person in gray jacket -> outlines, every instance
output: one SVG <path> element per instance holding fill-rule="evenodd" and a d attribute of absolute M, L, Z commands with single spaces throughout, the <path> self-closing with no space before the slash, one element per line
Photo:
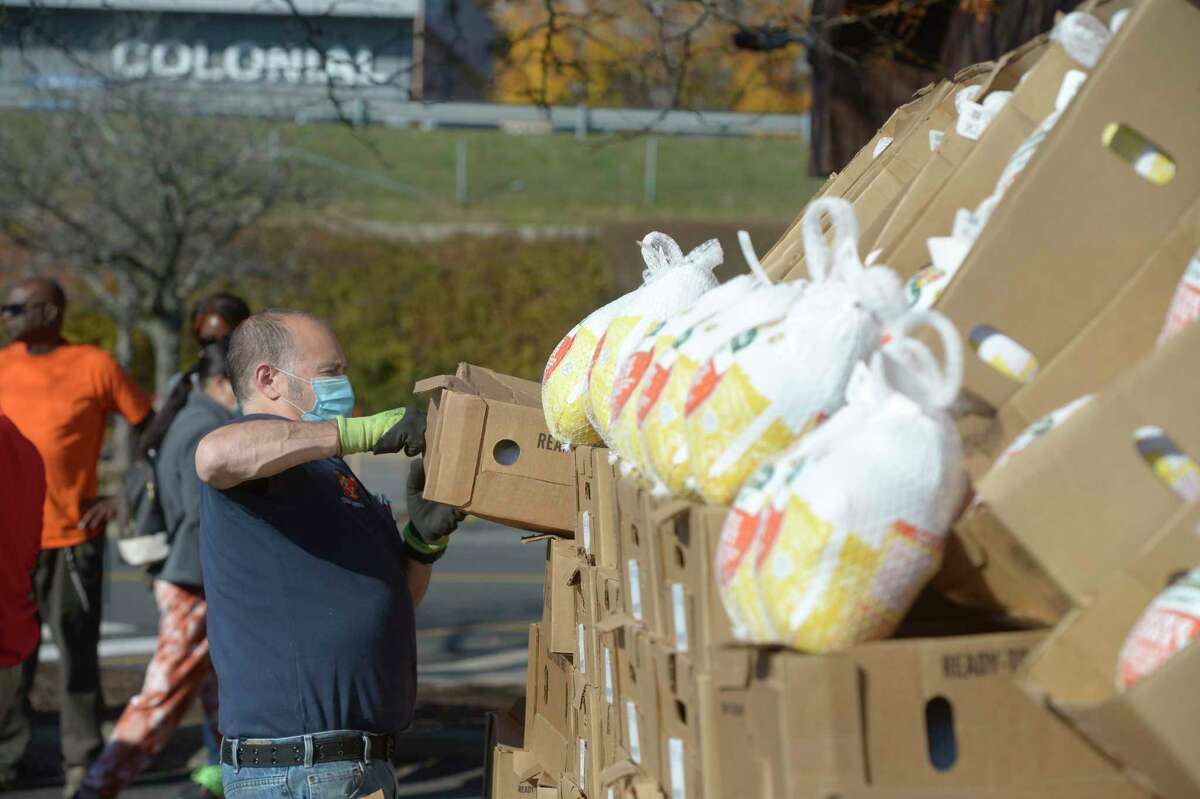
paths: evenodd
<path fill-rule="evenodd" d="M 201 482 L 195 468 L 195 451 L 203 436 L 235 417 L 237 402 L 225 372 L 226 343 L 217 341 L 203 348 L 198 364 L 178 381 L 140 442 L 140 450 L 154 459 L 158 497 L 169 534 L 169 553 L 154 575 L 153 590 L 160 614 L 157 648 L 148 666 L 141 691 L 129 701 L 101 755 L 90 765 L 78 797 L 112 797 L 154 761 L 196 698 L 200 696 L 214 740 L 219 740 L 215 677 L 210 657 L 206 628 L 207 608 L 203 588 L 199 550 Z"/>

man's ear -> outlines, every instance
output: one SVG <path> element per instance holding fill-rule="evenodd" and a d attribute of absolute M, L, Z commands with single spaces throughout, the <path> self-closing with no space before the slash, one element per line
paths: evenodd
<path fill-rule="evenodd" d="M 279 373 L 267 363 L 261 363 L 256 366 L 253 376 L 253 384 L 264 396 L 273 401 L 278 400 L 284 395 L 276 385 L 276 377 Z"/>

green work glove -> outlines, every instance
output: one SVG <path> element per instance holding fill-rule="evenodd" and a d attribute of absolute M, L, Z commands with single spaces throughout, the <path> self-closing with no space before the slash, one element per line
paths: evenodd
<path fill-rule="evenodd" d="M 404 412 L 402 420 L 385 433 L 378 441 L 372 450 L 374 454 L 393 453 L 403 450 L 406 455 L 413 457 L 423 454 L 425 448 L 426 412 L 415 405 L 410 405 Z"/>
<path fill-rule="evenodd" d="M 363 417 L 337 417 L 341 454 L 345 455 L 364 452 L 371 452 L 375 454 L 395 453 L 410 448 L 409 437 L 414 426 L 419 427 L 422 447 L 423 443 L 424 424 L 423 413 L 416 426 L 409 416 L 410 411 L 403 409 L 392 409 L 374 415 Z"/>
<path fill-rule="evenodd" d="M 405 542 L 418 553 L 436 558 L 445 549 L 449 536 L 465 516 L 465 512 L 446 505 L 426 500 L 423 496 L 426 478 L 423 460 L 418 459 L 411 462 L 407 483 L 407 508 L 411 520 L 404 530 Z"/>

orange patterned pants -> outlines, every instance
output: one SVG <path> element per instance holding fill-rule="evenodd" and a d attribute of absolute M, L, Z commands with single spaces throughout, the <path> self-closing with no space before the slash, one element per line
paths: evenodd
<path fill-rule="evenodd" d="M 105 748 L 90 767 L 83 783 L 83 794 L 112 798 L 136 776 L 147 768 L 162 750 L 197 697 L 201 700 L 205 714 L 216 740 L 221 740 L 216 728 L 217 712 L 217 685 L 210 657 L 206 629 L 207 605 L 201 592 L 157 579 L 154 583 L 154 595 L 160 614 L 157 648 L 147 668 L 141 692 L 128 702 Z"/>

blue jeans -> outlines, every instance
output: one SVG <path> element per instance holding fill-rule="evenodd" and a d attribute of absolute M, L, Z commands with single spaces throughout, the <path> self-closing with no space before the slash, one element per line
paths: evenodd
<path fill-rule="evenodd" d="M 359 761 L 345 761 L 317 764 L 309 767 L 301 766 L 274 768 L 251 768 L 243 767 L 236 771 L 230 765 L 222 765 L 222 779 L 227 799 L 330 799 L 365 799 L 380 790 L 384 799 L 396 799 L 396 779 L 390 763 L 385 760 L 372 760 L 367 763 Z"/>

